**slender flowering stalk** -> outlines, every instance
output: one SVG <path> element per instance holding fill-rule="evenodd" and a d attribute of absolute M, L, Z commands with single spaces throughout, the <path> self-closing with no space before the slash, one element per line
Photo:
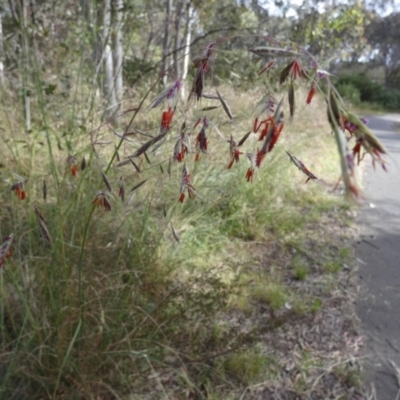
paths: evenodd
<path fill-rule="evenodd" d="M 181 88 L 181 80 L 178 80 L 169 86 L 160 93 L 151 103 L 149 107 L 151 109 L 155 108 L 163 102 L 165 101 L 167 104 L 167 109 L 170 108 L 174 109 L 179 99 L 179 95 Z"/>
<path fill-rule="evenodd" d="M 209 122 L 206 117 L 202 118 L 203 123 L 202 127 L 196 138 L 195 144 L 197 152 L 195 157 L 195 161 L 198 161 L 200 157 L 200 152 L 207 153 L 208 144 L 208 140 L 206 134 L 206 130 L 209 126 Z M 196 122 L 195 127 L 199 124 L 200 119 Z"/>
<path fill-rule="evenodd" d="M 46 203 L 47 200 L 47 185 L 46 180 L 43 180 L 42 186 L 42 190 L 43 198 Z"/>
<path fill-rule="evenodd" d="M 267 151 L 262 148 L 261 150 L 257 149 L 256 160 L 256 166 L 259 168 L 267 153 Z"/>
<path fill-rule="evenodd" d="M 193 82 L 192 89 L 189 98 L 190 100 L 191 95 L 194 94 L 196 95 L 196 99 L 198 100 L 202 97 L 204 85 L 205 75 L 209 72 L 211 68 L 211 64 L 213 60 L 214 48 L 216 43 L 215 41 L 208 44 L 205 49 L 201 55 L 193 59 L 193 63 L 196 68 L 195 78 Z"/>
<path fill-rule="evenodd" d="M 104 207 L 104 210 L 107 211 L 111 211 L 111 205 L 108 200 L 105 192 L 101 190 L 99 191 L 98 191 L 92 203 L 93 204 L 97 207 Z"/>
<path fill-rule="evenodd" d="M 253 128 L 253 133 L 257 133 L 259 128 L 261 124 L 262 123 L 258 124 L 258 118 L 256 117 L 254 121 Z"/>
<path fill-rule="evenodd" d="M 234 162 L 238 163 L 239 161 L 240 155 L 243 154 L 243 153 L 238 150 L 238 145 L 233 139 L 231 135 L 231 139 L 227 142 L 230 144 L 230 152 L 231 160 L 229 163 L 227 168 L 230 169 L 232 168 Z"/>
<path fill-rule="evenodd" d="M 293 80 L 302 77 L 304 77 L 304 73 L 303 69 L 298 60 L 295 60 L 290 70 L 289 75 Z"/>
<path fill-rule="evenodd" d="M 171 125 L 172 119 L 174 115 L 174 112 L 172 108 L 171 107 L 167 107 L 169 108 L 165 111 L 163 111 L 161 123 L 161 132 L 164 132 L 169 130 Z"/>
<path fill-rule="evenodd" d="M 41 234 L 50 245 L 52 244 L 52 240 L 48 229 L 43 216 L 37 207 L 35 205 L 35 212 L 38 218 L 40 232 Z"/>
<path fill-rule="evenodd" d="M 284 115 L 282 107 L 283 101 L 282 99 L 278 105 L 275 111 L 274 116 L 262 121 L 258 124 L 257 117 L 253 127 L 253 132 L 257 133 L 261 126 L 264 126 L 260 133 L 259 141 L 264 141 L 262 148 L 257 150 L 256 154 L 250 153 L 247 154 L 250 161 L 251 165 L 246 174 L 247 181 L 252 181 L 254 173 L 255 167 L 260 167 L 263 160 L 268 152 L 272 151 L 279 138 L 284 126 Z"/>
<path fill-rule="evenodd" d="M 361 153 L 362 139 L 358 139 L 357 138 L 356 143 L 352 150 L 353 156 L 355 159 L 357 156 L 357 164 L 358 166 L 364 157 L 364 155 L 361 155 Z"/>
<path fill-rule="evenodd" d="M 294 80 L 301 77 L 305 77 L 305 74 L 303 69 L 298 59 L 295 59 L 290 63 L 281 71 L 280 78 L 280 84 L 282 84 L 289 78 L 292 80 Z"/>
<path fill-rule="evenodd" d="M 11 248 L 13 240 L 13 234 L 10 234 L 10 235 L 4 238 L 2 246 L 0 248 L 0 268 L 2 267 L 4 263 L 6 258 L 12 257 Z"/>
<path fill-rule="evenodd" d="M 218 98 L 220 101 L 223 108 L 230 120 L 233 120 L 233 116 L 231 111 L 230 108 L 227 103 L 217 90 L 216 91 Z"/>
<path fill-rule="evenodd" d="M 83 157 L 81 161 L 81 166 L 80 164 L 81 171 L 84 171 L 85 170 L 87 165 L 85 157 Z"/>
<path fill-rule="evenodd" d="M 67 157 L 67 162 L 69 166 L 70 170 L 72 176 L 76 177 L 77 175 L 78 169 L 77 162 L 75 156 L 71 156 L 73 155 Z"/>
<path fill-rule="evenodd" d="M 193 60 L 193 64 L 204 73 L 208 73 L 210 70 L 210 64 L 213 60 L 212 57 L 215 51 L 214 47 L 217 41 L 213 41 L 208 44 L 201 55 L 194 58 Z"/>
<path fill-rule="evenodd" d="M 333 92 L 331 87 L 328 97 L 328 118 L 334 133 L 337 145 L 341 163 L 342 177 L 345 187 L 346 194 L 352 199 L 356 199 L 362 196 L 361 191 L 357 184 L 355 174 L 354 155 L 351 154 L 348 148 L 348 142 L 343 132 L 341 115 L 339 110 L 341 110 L 336 102 L 335 94 L 334 96 Z"/>
<path fill-rule="evenodd" d="M 196 197 L 196 192 L 194 187 L 191 183 L 190 178 L 191 180 L 191 177 L 185 164 L 182 171 L 182 178 L 181 185 L 180 189 L 179 202 L 183 203 L 185 198 L 185 191 L 187 190 L 190 199 L 191 197 L 192 199 Z"/>
<path fill-rule="evenodd" d="M 258 140 L 261 141 L 263 141 L 267 135 L 271 126 L 271 125 L 275 126 L 275 123 L 273 117 L 269 117 L 269 118 L 265 120 L 260 122 L 260 124 L 259 124 L 256 132 L 259 130 L 262 125 L 264 125 L 263 129 L 261 130 L 260 135 Z"/>
<path fill-rule="evenodd" d="M 343 130 L 344 128 L 343 122 L 344 122 L 343 116 L 344 112 L 342 108 L 339 104 L 339 102 L 336 93 L 331 88 L 330 91 L 327 101 L 328 106 L 327 110 L 328 116 L 328 120 L 333 130 L 338 126 Z"/>
<path fill-rule="evenodd" d="M 310 88 L 308 94 L 306 101 L 306 104 L 310 104 L 316 92 L 316 89 L 317 81 L 321 80 L 325 78 L 329 75 L 331 75 L 331 74 L 324 70 L 317 69 L 318 66 L 316 62 L 313 62 L 312 65 L 313 69 L 312 70 L 308 75 L 312 83 Z"/>
<path fill-rule="evenodd" d="M 171 85 L 162 91 L 150 104 L 149 108 L 155 108 L 159 105 L 164 102 L 166 103 L 166 109 L 163 111 L 161 121 L 161 133 L 164 133 L 170 129 L 170 128 L 176 105 L 179 99 L 179 95 L 181 87 L 181 80 L 177 80 Z"/>
<path fill-rule="evenodd" d="M 21 200 L 24 200 L 26 197 L 26 193 L 24 189 L 24 185 L 22 181 L 20 182 L 18 182 L 12 185 L 10 190 L 13 191 L 14 191 L 15 195 Z"/>
<path fill-rule="evenodd" d="M 310 172 L 304 164 L 304 163 L 299 160 L 294 156 L 288 152 L 286 151 L 291 161 L 295 165 L 308 177 L 305 183 L 306 183 L 311 179 L 319 179 L 311 172 Z"/>
<path fill-rule="evenodd" d="M 358 125 L 354 124 L 356 123 L 351 122 L 348 120 L 343 116 L 343 128 L 349 132 L 351 138 L 352 137 L 353 137 L 355 132 L 359 129 Z"/>
<path fill-rule="evenodd" d="M 283 106 L 283 100 L 281 100 L 276 109 L 274 116 L 271 121 L 271 124 L 269 124 L 268 129 L 265 135 L 264 143 L 262 147 L 262 152 L 266 154 L 272 150 L 277 142 L 284 127 L 284 116 L 283 109 L 282 104 Z M 264 134 L 263 137 L 264 139 Z"/>
<path fill-rule="evenodd" d="M 289 85 L 288 94 L 288 98 L 290 110 L 290 118 L 292 119 L 294 115 L 295 109 L 295 100 L 294 87 L 293 80 Z"/>
<path fill-rule="evenodd" d="M 124 203 L 125 197 L 125 185 L 123 177 L 121 176 L 119 179 L 119 191 L 118 195 Z"/>
<path fill-rule="evenodd" d="M 267 94 L 259 101 L 254 110 L 252 114 L 255 118 L 254 124 L 253 127 L 253 133 L 257 133 L 260 127 L 261 123 L 259 125 L 260 116 L 264 113 L 268 114 L 267 115 L 266 120 L 274 115 L 275 109 L 275 105 L 276 103 L 275 98 L 268 94 Z"/>
<path fill-rule="evenodd" d="M 268 143 L 268 152 L 272 151 L 279 138 L 284 126 L 284 115 L 283 111 L 281 111 L 279 117 L 279 118 L 273 127 L 273 129 L 271 134 L 271 138 Z M 269 137 L 266 137 L 265 143 L 267 143 L 267 138 Z"/>
<path fill-rule="evenodd" d="M 313 83 L 310 89 L 306 100 L 306 104 L 310 104 L 314 96 L 316 91 L 315 86 L 315 84 Z"/>
<path fill-rule="evenodd" d="M 197 152 L 195 157 L 195 161 L 198 161 L 200 157 L 200 152 L 207 153 L 208 144 L 208 140 L 206 134 L 205 128 L 203 126 L 196 138 L 196 144 Z"/>
<path fill-rule="evenodd" d="M 271 60 L 258 74 L 260 75 L 271 68 L 276 62 L 276 60 Z"/>
<path fill-rule="evenodd" d="M 189 151 L 188 144 L 187 145 L 188 139 L 188 138 L 184 131 L 181 131 L 180 136 L 176 143 L 174 148 L 173 159 L 174 161 L 181 162 L 183 161 L 185 156 Z"/>
<path fill-rule="evenodd" d="M 250 166 L 247 171 L 246 174 L 246 178 L 247 182 L 253 182 L 254 175 L 256 164 L 256 155 L 252 153 L 248 153 L 246 154 L 250 162 Z"/>
<path fill-rule="evenodd" d="M 284 126 L 283 117 L 283 112 L 282 110 L 278 120 L 276 123 L 273 117 L 269 118 L 270 119 L 265 121 L 261 122 L 266 124 L 260 134 L 259 141 L 265 140 L 266 145 L 266 149 L 269 153 L 273 149 L 282 131 Z"/>
<path fill-rule="evenodd" d="M 105 173 L 101 171 L 102 178 L 104 183 L 109 191 L 110 192 L 112 192 L 112 187 L 110 182 Z"/>
<path fill-rule="evenodd" d="M 356 156 L 358 164 L 362 159 L 361 150 L 363 149 L 366 153 L 371 154 L 373 166 L 375 166 L 375 162 L 380 163 L 383 169 L 386 170 L 385 162 L 382 157 L 383 154 L 386 154 L 386 150 L 379 140 L 376 137 L 369 129 L 366 124 L 366 119 L 360 118 L 349 112 L 343 116 L 343 126 L 350 134 L 356 138 L 356 144 L 352 151 L 354 159 Z"/>

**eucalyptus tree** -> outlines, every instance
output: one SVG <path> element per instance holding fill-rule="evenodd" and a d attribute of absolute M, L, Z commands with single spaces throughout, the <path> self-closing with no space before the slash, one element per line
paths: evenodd
<path fill-rule="evenodd" d="M 366 35 L 371 48 L 370 55 L 370 60 L 376 65 L 381 65 L 384 67 L 385 75 L 385 82 L 387 86 L 400 83 L 400 12 L 396 12 L 383 17 L 376 13 L 367 28 Z"/>

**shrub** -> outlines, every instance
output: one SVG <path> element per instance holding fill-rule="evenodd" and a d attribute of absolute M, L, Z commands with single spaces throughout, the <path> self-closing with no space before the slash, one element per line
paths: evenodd
<path fill-rule="evenodd" d="M 351 75 L 340 77 L 337 83 L 338 91 L 340 87 L 345 88 L 347 84 L 351 87 L 346 89 L 348 90 L 352 87 L 357 89 L 360 95 L 360 100 L 364 102 L 376 102 L 382 95 L 383 90 L 384 92 L 384 87 L 379 84 L 372 81 L 369 77 L 362 73 L 362 74 Z"/>
<path fill-rule="evenodd" d="M 359 105 L 361 102 L 361 95 L 359 90 L 354 84 L 350 83 L 341 83 L 339 84 L 338 84 L 337 88 L 341 96 L 342 96 L 348 100 L 355 105 Z"/>
<path fill-rule="evenodd" d="M 363 73 L 361 74 L 341 76 L 337 82 L 337 88 L 340 94 L 345 98 L 357 105 L 361 102 L 364 102 L 376 104 L 390 110 L 396 110 L 400 109 L 400 89 L 387 88 L 373 81 L 366 75 Z"/>

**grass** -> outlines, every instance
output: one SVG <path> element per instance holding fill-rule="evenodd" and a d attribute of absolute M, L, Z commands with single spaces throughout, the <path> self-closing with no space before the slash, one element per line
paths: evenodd
<path fill-rule="evenodd" d="M 266 379 L 266 371 L 273 363 L 273 361 L 269 359 L 267 355 L 263 354 L 255 347 L 247 351 L 244 351 L 228 356 L 223 365 L 223 369 L 225 373 L 242 384 L 248 386 L 254 384 L 260 379 L 261 375 Z"/>
<path fill-rule="evenodd" d="M 293 259 L 292 266 L 294 271 L 294 275 L 295 279 L 302 281 L 306 279 L 308 274 L 309 274 L 309 269 L 307 265 L 302 261 L 300 257 L 295 258 Z"/>
<path fill-rule="evenodd" d="M 333 261 L 326 263 L 324 267 L 325 272 L 333 274 L 334 273 L 339 272 L 342 267 L 342 265 L 337 261 Z"/>
<path fill-rule="evenodd" d="M 309 316 L 321 310 L 323 304 L 314 293 L 297 293 L 288 283 L 288 270 L 300 284 L 316 274 L 315 261 L 328 273 L 339 272 L 325 242 L 318 238 L 322 216 L 335 211 L 337 220 L 344 220 L 348 204 L 332 190 L 340 173 L 329 126 L 319 118 L 311 118 L 325 106 L 321 99 L 308 106 L 299 105 L 293 122 L 288 122 L 276 147 L 257 172 L 253 183 L 246 183 L 245 176 L 248 165 L 245 155 L 230 171 L 226 167 L 229 161 L 228 147 L 216 131 L 210 127 L 208 152 L 195 163 L 193 153 L 187 155 L 187 165 L 198 196 L 181 204 L 178 200 L 182 168 L 180 164 L 168 165 L 175 140 L 169 139 L 161 148 L 135 159 L 136 167 L 130 164 L 119 168 L 113 159 L 120 140 L 106 124 L 99 130 L 101 103 L 82 83 L 72 99 L 58 98 L 60 109 L 67 110 L 61 121 L 53 113 L 53 97 L 33 104 L 34 125 L 29 135 L 23 129 L 22 111 L 15 96 L 8 94 L 8 103 L 2 102 L 0 112 L 2 123 L 0 236 L 14 233 L 13 253 L 0 272 L 1 319 L 0 323 L 1 371 L 5 371 L 0 391 L 2 397 L 11 399 L 26 395 L 30 398 L 130 398 L 134 393 L 145 398 L 181 398 L 186 391 L 206 399 L 202 387 L 219 398 L 228 398 L 239 390 L 277 376 L 277 363 L 265 347 L 259 348 L 260 337 L 296 320 L 295 316 Z M 223 134 L 239 140 L 248 129 L 250 112 L 264 92 L 234 93 L 231 88 L 221 87 L 219 91 L 232 100 L 229 104 L 236 119 L 232 123 L 220 111 L 207 114 Z M 138 113 L 133 126 L 148 134 L 158 133 L 160 110 Z M 284 150 L 296 154 L 321 180 L 305 183 L 305 177 L 290 161 Z M 124 141 L 117 153 L 121 160 L 134 151 L 137 142 L 148 140 L 136 133 L 134 145 Z M 103 191 L 111 206 L 111 213 L 92 204 L 99 190 Z M 23 177 L 27 198 L 20 201 L 9 188 Z M 179 122 L 185 117 L 190 128 L 203 113 L 198 109 L 177 115 Z M 117 133 L 129 128 L 133 113 L 127 113 L 121 120 Z M 66 159 L 75 155 L 80 170 L 73 177 Z M 122 177 L 128 193 L 124 202 L 117 195 Z M 338 249 L 340 258 L 348 257 L 348 248 Z M 247 149 L 257 148 L 257 141 L 251 137 Z M 47 197 L 43 197 L 43 181 L 47 186 Z M 133 193 L 128 190 L 144 181 Z M 80 168 L 83 157 L 87 165 L 85 169 Z M 173 139 L 179 127 L 173 126 Z"/>

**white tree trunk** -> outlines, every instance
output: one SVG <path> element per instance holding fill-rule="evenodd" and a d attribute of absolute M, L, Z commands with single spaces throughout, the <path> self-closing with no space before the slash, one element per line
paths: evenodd
<path fill-rule="evenodd" d="M 117 108 L 117 104 L 116 100 L 114 80 L 114 69 L 113 58 L 110 44 L 111 24 L 111 0 L 104 0 L 104 7 L 103 30 L 103 49 L 104 77 L 103 91 L 106 102 L 106 118 L 111 117 L 115 112 Z"/>
<path fill-rule="evenodd" d="M 117 103 L 115 94 L 114 77 L 113 60 L 112 53 L 110 45 L 106 44 L 104 51 L 104 66 L 105 70 L 104 89 L 104 94 L 107 101 L 107 106 L 106 114 L 107 118 L 111 116 L 115 113 L 117 107 Z"/>
<path fill-rule="evenodd" d="M 168 57 L 170 37 L 170 21 L 172 5 L 172 0 L 166 0 L 166 7 L 165 22 L 164 33 L 163 54 L 163 58 L 161 68 L 161 74 L 163 74 L 166 72 L 168 64 Z M 166 84 L 167 78 L 164 74 L 163 78 L 163 83 Z"/>
<path fill-rule="evenodd" d="M 191 31 L 191 21 L 193 12 L 192 8 L 188 2 L 187 9 L 187 21 L 185 42 L 184 63 L 182 79 L 183 83 L 182 88 L 181 94 L 182 92 L 182 98 L 184 99 L 186 98 L 185 91 L 186 80 L 188 72 L 190 57 L 190 53 Z"/>
<path fill-rule="evenodd" d="M 22 43 L 24 58 L 24 66 L 23 89 L 23 99 L 25 122 L 25 126 L 26 132 L 31 132 L 31 116 L 30 93 L 27 87 L 29 66 L 28 62 L 29 58 L 29 48 L 27 27 L 28 21 L 28 15 L 27 11 L 28 7 L 28 0 L 22 0 L 22 11 L 21 15 L 22 21 L 21 20 L 22 38 Z"/>
<path fill-rule="evenodd" d="M 4 86 L 4 81 L 5 83 L 4 76 L 4 42 L 3 31 L 2 16 L 0 11 L 0 82 L 1 86 Z"/>
<path fill-rule="evenodd" d="M 116 100 L 120 108 L 123 95 L 123 55 L 122 38 L 123 16 L 123 0 L 114 0 L 113 4 L 115 17 L 114 22 L 114 36 L 113 34 L 114 42 L 113 50 L 114 72 L 114 79 Z"/>
<path fill-rule="evenodd" d="M 181 29 L 182 13 L 184 5 L 184 0 L 180 0 L 176 5 L 175 24 L 175 34 L 174 49 L 174 53 L 173 57 L 174 61 L 175 79 L 179 79 L 181 76 L 181 72 L 179 54 L 179 49 L 181 42 L 180 31 Z"/>

